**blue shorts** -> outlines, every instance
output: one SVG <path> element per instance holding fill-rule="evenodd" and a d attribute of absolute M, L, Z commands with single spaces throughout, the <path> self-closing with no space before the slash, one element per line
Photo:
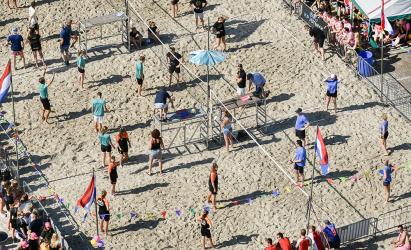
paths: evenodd
<path fill-rule="evenodd" d="M 69 49 L 70 45 L 60 45 L 60 52 L 62 53 L 66 52 L 67 54 L 69 51 Z"/>
<path fill-rule="evenodd" d="M 294 165 L 294 169 L 300 173 L 300 174 L 304 174 L 304 166 L 298 166 L 296 162 Z"/>
<path fill-rule="evenodd" d="M 230 126 L 229 128 L 225 127 L 223 129 L 223 134 L 226 136 L 232 133 L 232 129 Z"/>
<path fill-rule="evenodd" d="M 390 183 L 392 182 L 384 181 L 383 182 L 383 186 L 390 186 Z"/>

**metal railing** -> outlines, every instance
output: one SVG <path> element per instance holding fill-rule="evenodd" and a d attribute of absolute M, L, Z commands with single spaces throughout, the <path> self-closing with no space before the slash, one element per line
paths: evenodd
<path fill-rule="evenodd" d="M 376 224 L 377 232 L 375 233 L 382 233 L 389 230 L 396 228 L 398 225 L 402 224 L 406 225 L 411 223 L 411 205 L 407 205 L 409 206 L 402 207 L 395 210 L 390 211 L 386 213 L 379 215 L 377 219 L 377 226 Z"/>
<path fill-rule="evenodd" d="M 337 232 L 340 237 L 341 243 L 344 244 L 352 242 L 352 241 L 371 236 L 375 235 L 377 228 L 377 221 L 379 221 L 375 218 L 369 218 L 362 220 L 342 227 L 338 228 L 337 227 Z"/>

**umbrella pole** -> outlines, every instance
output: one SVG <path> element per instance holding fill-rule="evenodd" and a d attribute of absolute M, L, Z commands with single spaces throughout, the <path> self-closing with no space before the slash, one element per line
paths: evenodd
<path fill-rule="evenodd" d="M 211 90 L 209 80 L 209 66 L 207 63 L 207 108 L 208 122 L 207 133 L 207 137 L 209 137 L 210 129 L 212 125 L 212 118 L 211 111 L 212 113 L 211 104 Z M 208 29 L 207 47 L 207 51 L 211 50 L 210 49 L 210 19 L 208 16 L 207 31 Z M 208 143 L 207 144 L 208 146 Z"/>

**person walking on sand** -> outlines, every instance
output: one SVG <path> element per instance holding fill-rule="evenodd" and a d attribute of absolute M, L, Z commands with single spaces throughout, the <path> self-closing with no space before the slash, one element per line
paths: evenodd
<path fill-rule="evenodd" d="M 391 189 L 390 187 L 392 180 L 392 173 L 394 173 L 397 169 L 397 167 L 396 167 L 391 164 L 389 164 L 389 160 L 388 159 L 384 161 L 383 176 L 383 185 L 385 192 L 384 199 L 386 204 L 387 203 L 388 203 L 390 196 Z"/>
<path fill-rule="evenodd" d="M 29 28 L 29 33 L 27 37 L 26 43 L 29 43 L 31 48 L 36 66 L 37 68 L 38 66 L 38 57 L 40 57 L 40 59 L 43 64 L 43 66 L 46 66 L 43 55 L 42 50 L 41 41 L 41 37 L 39 34 L 38 30 L 37 30 L 33 28 Z"/>
<path fill-rule="evenodd" d="M 215 250 L 215 246 L 212 240 L 211 233 L 211 229 L 212 223 L 208 216 L 208 211 L 206 210 L 204 210 L 201 216 L 200 215 L 197 219 L 199 222 L 201 226 L 201 237 L 202 235 L 201 243 L 202 249 L 205 250 L 205 240 L 206 238 L 209 239 L 211 247 Z"/>
<path fill-rule="evenodd" d="M 310 27 L 309 25 L 305 25 L 305 29 L 310 32 L 309 33 L 310 37 L 313 37 L 313 43 L 315 50 L 319 52 L 323 61 L 325 61 L 325 55 L 324 57 L 325 52 L 323 47 L 324 47 L 325 38 L 326 38 L 324 31 L 316 27 Z"/>
<path fill-rule="evenodd" d="M 298 147 L 297 147 L 294 160 L 291 161 L 294 165 L 295 174 L 296 178 L 296 183 L 301 187 L 303 186 L 304 178 L 304 169 L 306 162 L 306 157 L 307 159 L 305 147 L 304 149 L 301 139 L 296 141 Z M 299 183 L 301 178 L 301 185 Z"/>
<path fill-rule="evenodd" d="M 316 227 L 312 225 L 311 227 L 310 225 L 310 232 L 308 236 L 311 240 L 312 244 L 312 250 L 325 250 L 324 245 L 323 245 L 320 233 L 317 230 L 316 232 Z"/>
<path fill-rule="evenodd" d="M 209 191 L 207 197 L 207 202 L 212 204 L 213 211 L 215 212 L 216 210 L 216 196 L 218 192 L 218 176 L 217 172 L 218 166 L 216 162 L 213 162 L 212 165 L 209 177 L 208 183 Z"/>
<path fill-rule="evenodd" d="M 216 38 L 216 43 L 214 47 L 215 50 L 219 50 L 220 49 L 223 51 L 227 50 L 226 49 L 226 38 L 225 25 L 224 27 L 225 22 L 228 18 L 224 16 L 219 16 L 217 22 L 212 26 L 214 34 L 215 32 Z"/>
<path fill-rule="evenodd" d="M 110 219 L 110 207 L 108 199 L 106 198 L 107 194 L 107 191 L 105 190 L 104 189 L 101 193 L 101 197 L 100 195 L 97 199 L 98 210 L 98 214 L 101 220 L 100 227 L 101 232 L 105 234 L 107 237 L 108 230 L 108 226 Z"/>
<path fill-rule="evenodd" d="M 243 66 L 242 64 L 238 64 L 238 70 L 236 75 L 237 89 L 237 93 L 240 97 L 246 95 L 246 73 L 243 68 Z"/>
<path fill-rule="evenodd" d="M 136 92 L 139 97 L 143 95 L 141 95 L 144 78 L 144 67 L 145 57 L 144 55 L 140 55 L 139 59 L 136 62 L 136 74 L 137 88 Z"/>
<path fill-rule="evenodd" d="M 200 20 L 203 30 L 204 28 L 204 9 L 207 5 L 207 1 L 205 0 L 191 0 L 190 2 L 190 6 L 192 6 L 195 18 L 196 29 L 200 29 L 198 22 Z"/>
<path fill-rule="evenodd" d="M 150 149 L 148 167 L 149 165 L 148 173 L 146 174 L 151 175 L 152 173 L 152 167 L 154 159 L 157 159 L 159 163 L 160 171 L 161 176 L 163 174 L 162 170 L 163 168 L 162 155 L 162 151 L 164 148 L 164 144 L 162 138 L 158 129 L 154 129 L 151 133 L 148 145 L 149 151 Z"/>
<path fill-rule="evenodd" d="M 115 195 L 115 188 L 117 181 L 118 178 L 117 167 L 119 165 L 117 161 L 116 163 L 115 156 L 111 156 L 110 162 L 108 166 L 108 172 L 110 181 L 112 185 L 112 189 L 111 191 L 112 195 Z"/>
<path fill-rule="evenodd" d="M 225 112 L 224 110 L 224 116 L 223 120 L 221 124 L 221 128 L 223 132 L 225 142 L 225 146 L 228 153 L 229 150 L 229 145 L 233 146 L 233 139 L 232 130 L 233 132 L 232 123 L 232 119 L 233 119 L 230 113 L 226 110 Z"/>
<path fill-rule="evenodd" d="M 48 90 L 49 86 L 53 83 L 55 75 L 55 73 L 53 73 L 51 80 L 46 83 L 45 76 L 47 69 L 47 65 L 44 69 L 42 76 L 39 79 L 39 85 L 38 89 L 39 89 L 40 100 L 42 104 L 42 121 L 49 123 L 48 120 L 51 111 L 51 107 L 50 102 L 48 96 Z"/>
<path fill-rule="evenodd" d="M 304 114 L 303 115 L 302 110 L 303 109 L 299 108 L 295 111 L 297 113 L 297 117 L 295 125 L 295 131 L 296 137 L 303 141 L 305 146 L 307 145 L 306 130 L 310 125 L 310 124 L 308 120 Z"/>
<path fill-rule="evenodd" d="M 106 101 L 102 98 L 102 93 L 100 92 L 97 93 L 97 98 L 93 99 L 92 102 L 92 109 L 94 124 L 95 129 L 97 133 L 101 131 L 105 112 L 108 112 L 108 109 L 106 105 Z"/>
<path fill-rule="evenodd" d="M 79 77 L 78 77 L 81 88 L 84 88 L 85 71 L 86 59 L 86 52 L 83 50 L 79 50 L 77 54 L 77 64 L 79 75 Z"/>
<path fill-rule="evenodd" d="M 176 18 L 178 15 L 179 8 L 178 7 L 179 0 L 171 0 L 171 16 L 172 14 L 173 18 Z"/>
<path fill-rule="evenodd" d="M 389 153 L 387 149 L 387 139 L 389 134 L 388 129 L 388 117 L 386 113 L 385 112 L 382 116 L 382 121 L 379 126 L 380 137 L 380 141 L 381 147 L 384 152 L 384 155 L 388 157 Z"/>
<path fill-rule="evenodd" d="M 298 239 L 296 246 L 297 249 L 300 250 L 309 250 L 310 247 L 312 242 L 310 238 L 306 236 L 306 231 L 305 229 L 301 229 L 300 234 L 300 239 Z"/>
<path fill-rule="evenodd" d="M 182 55 L 177 52 L 176 51 L 174 47 L 170 47 L 171 52 L 168 52 L 166 55 L 167 61 L 169 65 L 169 85 L 171 85 L 174 72 L 176 73 L 177 77 L 177 83 L 181 82 L 180 81 L 180 74 L 181 70 L 180 65 L 182 62 L 183 64 Z"/>
<path fill-rule="evenodd" d="M 127 161 L 128 163 L 128 151 L 130 146 L 131 148 L 131 143 L 129 139 L 128 132 L 127 134 L 126 130 L 122 127 L 121 126 L 119 132 L 116 137 L 116 141 L 118 146 L 118 150 L 121 155 L 120 166 L 122 167 Z"/>
<path fill-rule="evenodd" d="M 337 113 L 337 101 L 336 103 L 337 97 L 337 90 L 339 82 L 336 75 L 334 74 L 330 74 L 332 75 L 325 80 L 325 81 L 327 84 L 327 88 L 325 106 L 325 111 L 327 111 L 328 113 L 328 109 L 331 99 L 334 105 L 334 113 Z"/>
<path fill-rule="evenodd" d="M 112 149 L 114 147 L 112 142 L 110 134 L 107 133 L 108 129 L 106 126 L 104 126 L 99 136 L 100 146 L 102 154 L 102 167 L 106 166 L 106 160 L 107 158 L 110 162 Z"/>
<path fill-rule="evenodd" d="M 328 244 L 330 249 L 340 249 L 340 238 L 337 232 L 334 224 L 330 223 L 330 221 L 328 220 L 324 220 L 324 227 L 322 231 L 325 235 L 327 239 Z"/>
<path fill-rule="evenodd" d="M 32 1 L 28 10 L 29 14 L 29 19 L 28 17 L 29 24 L 29 28 L 32 28 L 38 31 L 39 31 L 39 29 L 38 18 L 37 18 L 35 5 L 36 5 L 35 1 Z"/>
<path fill-rule="evenodd" d="M 283 233 L 279 232 L 277 235 L 278 243 L 277 245 L 280 249 L 285 250 L 292 250 L 292 247 L 290 241 L 288 237 L 284 237 Z"/>
<path fill-rule="evenodd" d="M 18 33 L 18 28 L 14 27 L 11 31 L 11 36 L 10 34 L 7 38 L 7 45 L 10 45 L 11 50 L 11 54 L 13 57 L 14 69 L 17 70 L 16 61 L 16 57 L 19 56 L 20 56 L 23 62 L 24 68 L 26 68 L 25 59 L 23 49 L 24 51 L 24 40 L 22 36 Z"/>

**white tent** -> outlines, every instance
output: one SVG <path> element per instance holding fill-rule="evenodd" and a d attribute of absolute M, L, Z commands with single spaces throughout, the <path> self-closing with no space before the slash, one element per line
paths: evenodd
<path fill-rule="evenodd" d="M 402 18 L 407 18 L 411 17 L 411 0 L 384 0 L 384 12 L 386 17 L 390 20 L 394 20 Z M 352 0 L 353 4 L 359 9 L 361 13 L 367 17 L 371 22 L 379 22 L 381 17 L 381 8 L 382 0 Z"/>

